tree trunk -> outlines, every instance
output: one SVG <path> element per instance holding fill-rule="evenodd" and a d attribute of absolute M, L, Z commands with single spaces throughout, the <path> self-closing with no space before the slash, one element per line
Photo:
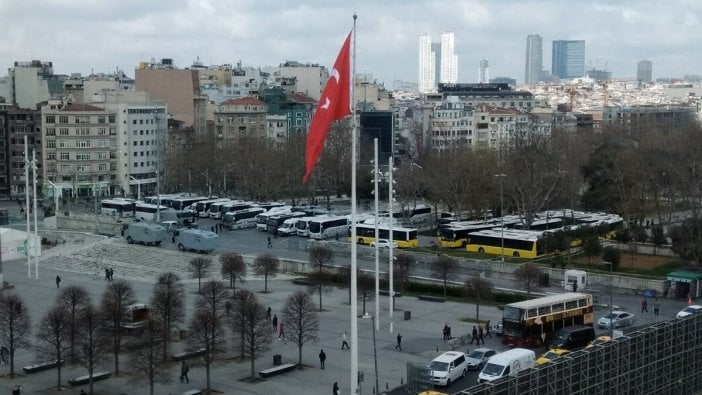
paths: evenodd
<path fill-rule="evenodd" d="M 235 275 L 236 274 L 232 273 L 230 279 L 230 288 L 232 288 L 232 290 L 235 290 L 235 284 L 236 278 L 235 280 Z"/>
<path fill-rule="evenodd" d="M 301 369 L 303 368 L 302 359 L 302 345 L 299 345 L 298 348 L 298 368 Z M 302 342 L 299 342 L 299 344 L 302 344 Z"/>
<path fill-rule="evenodd" d="M 448 297 L 447 296 L 447 280 L 445 277 L 443 283 L 444 298 Z"/>
<path fill-rule="evenodd" d="M 11 343 L 10 352 L 10 377 L 13 378 L 15 377 L 14 368 L 14 350 Z"/>
<path fill-rule="evenodd" d="M 57 368 L 57 389 L 60 390 L 61 390 L 61 365 L 59 364 Z"/>
<path fill-rule="evenodd" d="M 91 365 L 88 370 L 89 380 L 89 394 L 92 395 L 93 395 L 94 391 L 93 386 L 93 371 L 92 362 Z"/>
<path fill-rule="evenodd" d="M 198 276 L 198 293 L 201 293 L 201 276 Z"/>
<path fill-rule="evenodd" d="M 210 363 L 209 361 L 205 363 L 206 373 L 206 391 L 207 395 L 210 395 L 211 393 L 211 387 L 210 368 Z"/>
<path fill-rule="evenodd" d="M 319 311 L 322 312 L 323 312 L 322 301 L 322 287 L 321 283 L 320 283 L 318 291 L 319 293 Z"/>
<path fill-rule="evenodd" d="M 119 347 L 120 349 L 119 344 L 120 343 L 119 336 L 115 337 L 113 346 L 114 348 L 115 368 L 115 375 L 119 377 Z M 119 329 L 120 328 L 116 329 L 119 330 Z"/>
<path fill-rule="evenodd" d="M 267 292 L 267 279 L 268 275 L 266 272 L 264 275 L 264 292 Z"/>

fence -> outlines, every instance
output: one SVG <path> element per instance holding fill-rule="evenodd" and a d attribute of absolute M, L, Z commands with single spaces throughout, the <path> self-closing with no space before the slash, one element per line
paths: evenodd
<path fill-rule="evenodd" d="M 688 318 L 669 321 L 652 325 L 589 350 L 578 351 L 552 362 L 523 371 L 516 375 L 463 390 L 459 395 L 508 395 L 579 394 L 675 394 L 679 395 L 698 393 L 702 388 L 702 313 Z"/>

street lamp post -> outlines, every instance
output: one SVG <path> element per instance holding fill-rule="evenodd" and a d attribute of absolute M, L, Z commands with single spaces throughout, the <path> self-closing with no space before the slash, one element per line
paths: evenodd
<path fill-rule="evenodd" d="M 372 330 L 374 358 L 375 381 L 375 388 L 374 393 L 379 393 L 379 379 L 378 375 L 377 352 L 376 342 L 375 329 L 375 316 L 366 313 L 363 317 L 365 319 L 372 319 L 373 330 Z"/>
<path fill-rule="evenodd" d="M 613 313 L 613 263 L 611 262 L 602 262 L 606 265 L 609 265 L 610 271 L 610 276 L 609 293 L 610 299 L 609 303 L 610 311 L 610 324 L 609 322 L 610 330 L 610 338 L 612 339 L 614 338 Z"/>
<path fill-rule="evenodd" d="M 500 178 L 500 203 L 501 225 L 501 261 L 503 262 L 505 261 L 504 246 L 504 218 L 503 195 L 503 180 L 506 175 L 501 173 L 494 176 Z"/>
<path fill-rule="evenodd" d="M 380 312 L 379 291 L 379 210 L 378 169 L 378 139 L 374 138 L 374 153 L 373 172 L 374 176 L 373 181 L 374 188 L 373 189 L 374 199 L 375 229 L 374 237 L 375 241 L 375 317 L 379 317 Z M 379 320 L 377 323 L 378 327 L 375 327 L 376 323 L 374 318 L 374 330 L 379 330 Z M 392 218 L 390 218 L 390 227 L 392 227 Z"/>

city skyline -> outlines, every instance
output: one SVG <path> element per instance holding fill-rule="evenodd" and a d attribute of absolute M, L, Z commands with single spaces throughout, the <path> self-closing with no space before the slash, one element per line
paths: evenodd
<path fill-rule="evenodd" d="M 655 64 L 653 78 L 681 77 L 685 74 L 702 74 L 699 50 L 695 51 L 695 36 L 689 33 L 702 27 L 702 3 L 689 0 L 673 0 L 664 4 L 653 1 L 589 2 L 579 5 L 575 14 L 572 3 L 565 1 L 491 2 L 478 0 L 453 2 L 450 7 L 437 3 L 361 0 L 352 4 L 333 3 L 311 0 L 300 4 L 248 0 L 219 3 L 157 0 L 148 3 L 128 1 L 119 4 L 73 0 L 46 3 L 0 1 L 0 20 L 7 32 L 0 48 L 6 63 L 0 66 L 6 70 L 16 61 L 42 60 L 52 62 L 57 73 L 106 73 L 121 69 L 132 77 L 138 61 L 171 57 L 177 67 L 189 67 L 198 57 L 205 65 L 234 64 L 240 61 L 246 66 L 275 66 L 289 59 L 328 66 L 344 37 L 352 29 L 354 11 L 358 14 L 357 72 L 370 74 L 389 85 L 396 79 L 417 82 L 417 37 L 424 32 L 436 37 L 447 30 L 455 32 L 455 53 L 460 59 L 457 72 L 459 82 L 477 82 L 475 67 L 481 58 L 490 59 L 490 75 L 515 78 L 520 84 L 524 82 L 524 39 L 530 34 L 539 34 L 545 41 L 581 39 L 587 42 L 585 68 L 602 67 L 606 63 L 615 78 L 636 77 L 638 60 L 649 59 Z M 550 64 L 550 48 L 546 45 L 543 64 Z"/>

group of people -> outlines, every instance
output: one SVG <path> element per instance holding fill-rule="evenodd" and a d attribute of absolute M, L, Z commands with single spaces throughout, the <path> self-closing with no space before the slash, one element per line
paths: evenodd
<path fill-rule="evenodd" d="M 477 327 L 474 324 L 472 331 L 472 335 L 471 344 L 475 343 L 476 345 L 485 344 L 485 337 L 492 337 L 490 325 L 490 321 L 489 320 L 483 325 L 478 324 Z"/>
<path fill-rule="evenodd" d="M 442 331 L 443 333 L 443 340 L 451 340 L 452 338 L 451 331 L 451 327 L 446 323 Z"/>
<path fill-rule="evenodd" d="M 105 280 L 108 281 L 113 281 L 113 274 L 114 272 L 112 268 L 105 268 Z"/>
<path fill-rule="evenodd" d="M 271 315 L 272 311 L 270 307 L 268 307 L 266 317 L 267 321 L 272 321 L 272 325 L 273 331 L 274 332 L 278 331 L 279 335 L 278 336 L 279 341 L 281 339 L 285 340 L 285 326 L 283 322 L 278 323 L 278 319 L 277 314 L 273 314 L 273 316 L 271 320 Z"/>
<path fill-rule="evenodd" d="M 660 309 L 660 303 L 658 299 L 659 298 L 656 298 L 653 303 L 653 311 L 654 315 L 659 315 Z M 648 302 L 646 299 L 642 299 L 641 304 L 641 313 L 648 312 Z"/>

